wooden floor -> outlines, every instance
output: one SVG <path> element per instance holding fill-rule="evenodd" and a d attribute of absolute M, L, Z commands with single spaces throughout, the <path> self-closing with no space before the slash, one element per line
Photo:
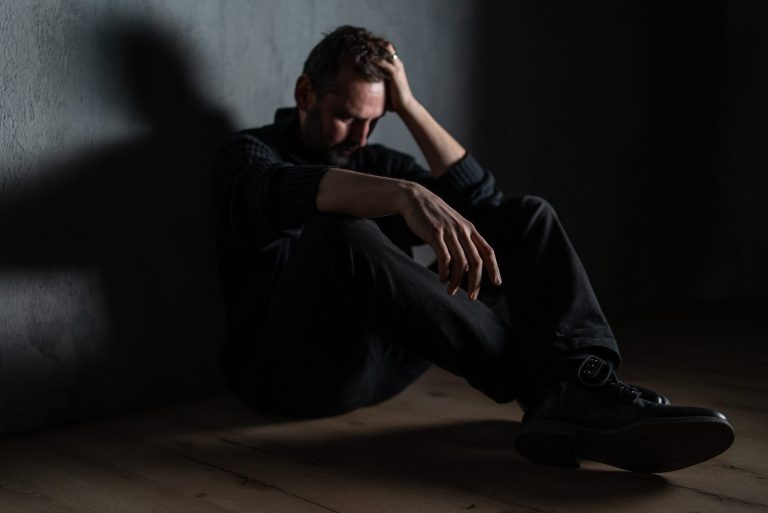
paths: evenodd
<path fill-rule="evenodd" d="M 678 404 L 695 404 L 714 408 L 727 414 L 737 432 L 735 445 L 720 457 L 688 469 L 659 475 L 634 474 L 591 462 L 578 470 L 544 467 L 528 463 L 516 454 L 512 444 L 522 414 L 516 405 L 497 405 L 459 379 L 435 367 L 402 395 L 383 404 L 333 418 L 301 421 L 256 415 L 230 396 L 204 398 L 127 416 L 8 438 L 0 441 L 0 513 L 63 512 L 185 512 L 465 512 L 743 512 L 768 511 L 768 343 L 761 318 L 733 313 L 721 316 L 713 315 L 650 319 L 614 327 L 621 341 L 625 363 L 619 375 L 627 381 L 657 388 Z"/>

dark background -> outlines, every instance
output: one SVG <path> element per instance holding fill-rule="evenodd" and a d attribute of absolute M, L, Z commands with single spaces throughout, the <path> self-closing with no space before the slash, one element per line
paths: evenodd
<path fill-rule="evenodd" d="M 596 2 L 423 0 L 382 2 L 342 0 L 330 11 L 326 1 L 242 2 L 202 0 L 101 2 L 95 1 L 1 3 L 0 152 L 0 433 L 11 433 L 111 413 L 221 387 L 217 351 L 225 335 L 209 192 L 215 148 L 231 130 L 270 123 L 275 107 L 292 105 L 292 87 L 306 54 L 325 31 L 344 23 L 364 25 L 393 39 L 405 61 L 414 92 L 440 122 L 493 171 L 504 193 L 541 195 L 554 205 L 589 273 L 608 318 L 618 321 L 661 312 L 718 312 L 718 308 L 752 310 L 768 301 L 768 277 L 762 267 L 768 256 L 765 133 L 768 4 L 757 2 Z M 400 121 L 389 115 L 377 129 L 376 140 L 418 155 L 418 149 Z"/>
<path fill-rule="evenodd" d="M 497 2 L 494 9 L 483 9 L 479 24 L 477 82 L 476 153 L 497 173 L 504 192 L 539 194 L 555 205 L 587 268 L 609 318 L 617 319 L 661 310 L 692 309 L 704 304 L 764 302 L 768 292 L 768 275 L 764 266 L 768 258 L 768 201 L 765 152 L 768 79 L 768 4 L 755 1 L 706 2 Z"/>

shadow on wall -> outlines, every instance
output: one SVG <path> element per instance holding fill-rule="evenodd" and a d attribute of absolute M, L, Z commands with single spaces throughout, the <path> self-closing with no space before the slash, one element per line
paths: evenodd
<path fill-rule="evenodd" d="M 4 196 L 0 209 L 0 270 L 4 276 L 21 276 L 19 286 L 2 303 L 11 304 L 19 294 L 34 294 L 25 284 L 31 275 L 65 276 L 49 286 L 48 293 L 67 295 L 66 277 L 83 272 L 94 278 L 90 284 L 103 316 L 85 305 L 57 322 L 48 322 L 61 313 L 46 311 L 21 312 L 23 328 L 0 342 L 1 384 L 0 432 L 10 433 L 112 413 L 221 385 L 217 355 L 224 336 L 224 314 L 217 271 L 212 185 L 214 152 L 231 130 L 229 120 L 205 101 L 177 42 L 165 33 L 136 24 L 97 42 L 123 74 L 132 108 L 149 130 L 132 139 L 93 150 L 65 162 L 50 163 L 30 174 L 44 177 L 41 184 L 31 180 Z"/>

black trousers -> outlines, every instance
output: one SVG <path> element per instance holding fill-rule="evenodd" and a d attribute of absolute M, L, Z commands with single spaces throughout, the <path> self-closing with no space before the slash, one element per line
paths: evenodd
<path fill-rule="evenodd" d="M 266 318 L 252 339 L 230 344 L 224 353 L 225 373 L 237 396 L 257 409 L 269 413 L 305 416 L 335 415 L 377 403 L 398 394 L 434 364 L 460 376 L 499 404 L 528 397 L 548 362 L 574 352 L 596 352 L 620 365 L 619 351 L 581 263 L 550 204 L 534 195 L 506 198 L 500 207 L 474 211 L 470 219 L 494 249 L 504 283 L 499 287 L 492 285 L 485 271 L 478 301 L 468 299 L 465 279 L 455 297 L 448 295 L 433 266 L 426 269 L 394 243 L 375 221 L 342 214 L 322 214 L 310 220 L 295 243 L 290 260 L 277 283 Z M 498 304 L 503 304 L 509 316 L 498 315 Z"/>

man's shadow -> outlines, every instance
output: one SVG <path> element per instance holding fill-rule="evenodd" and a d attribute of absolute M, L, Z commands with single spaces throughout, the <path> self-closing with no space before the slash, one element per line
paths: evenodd
<path fill-rule="evenodd" d="M 333 427 L 312 422 L 308 424 L 296 423 L 288 428 L 280 427 L 281 417 L 266 416 L 262 425 L 251 424 L 248 428 L 227 431 L 202 429 L 198 434 L 194 428 L 179 438 L 177 423 L 159 430 L 154 436 L 186 465 L 191 461 L 217 473 L 225 473 L 245 486 L 252 485 L 280 489 L 288 475 L 294 488 L 301 489 L 304 476 L 321 476 L 326 483 L 354 483 L 392 490 L 415 491 L 420 494 L 432 489 L 437 494 L 486 501 L 518 511 L 551 511 L 539 508 L 545 505 L 553 510 L 580 510 L 614 504 L 618 501 L 654 501 L 669 492 L 668 479 L 662 475 L 630 472 L 592 462 L 583 462 L 580 469 L 540 465 L 526 461 L 514 450 L 513 441 L 519 423 L 500 419 L 444 420 L 438 424 L 389 426 L 382 430 L 358 418 L 337 418 Z M 313 496 L 321 504 L 333 507 L 325 502 L 329 495 L 320 493 Z M 122 429 L 131 430 L 131 419 Z M 463 509 L 475 507 L 472 502 Z"/>
<path fill-rule="evenodd" d="M 116 412 L 221 385 L 218 352 L 224 336 L 224 313 L 217 271 L 213 181 L 215 151 L 233 128 L 225 115 L 211 106 L 197 86 L 193 71 L 175 37 L 137 23 L 118 33 L 111 32 L 96 38 L 100 48 L 123 74 L 117 82 L 125 87 L 131 115 L 138 116 L 142 129 L 137 136 L 99 147 L 81 150 L 67 161 L 53 160 L 19 174 L 27 180 L 15 187 L 6 187 L 0 203 L 0 277 L 20 277 L 16 289 L 3 290 L 7 307 L 23 294 L 35 297 L 25 286 L 32 276 L 63 276 L 42 287 L 54 295 L 76 294 L 66 285 L 77 276 L 87 276 L 94 303 L 73 301 L 68 315 L 49 311 L 35 299 L 27 301 L 33 308 L 7 314 L 24 317 L 24 330 L 2 330 L 2 403 L 0 432 L 14 432 Z"/>

